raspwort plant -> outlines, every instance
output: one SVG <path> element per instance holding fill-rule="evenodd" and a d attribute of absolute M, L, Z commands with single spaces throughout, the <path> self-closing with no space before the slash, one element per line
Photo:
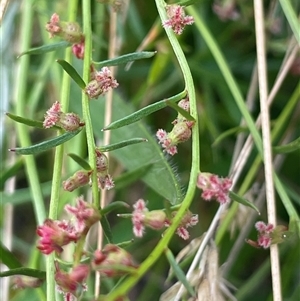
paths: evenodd
<path fill-rule="evenodd" d="M 7 111 L 5 123 L 1 123 L 1 149 L 3 157 L 1 179 L 1 300 L 127 301 L 234 300 L 296 300 L 298 292 L 300 219 L 296 208 L 299 204 L 300 149 L 299 128 L 300 95 L 298 59 L 300 39 L 297 1 L 204 1 L 194 0 L 174 1 L 86 0 L 60 1 L 28 0 L 16 2 L 3 1 L 1 12 L 1 62 L 3 111 Z M 30 201 L 33 210 L 21 207 Z"/>

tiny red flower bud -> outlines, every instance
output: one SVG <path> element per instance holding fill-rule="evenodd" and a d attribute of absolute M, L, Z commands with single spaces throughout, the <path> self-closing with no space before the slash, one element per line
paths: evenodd
<path fill-rule="evenodd" d="M 77 115 L 73 113 L 61 113 L 59 120 L 56 124 L 66 131 L 74 131 L 78 129 L 80 127 L 84 125 L 85 124 L 80 121 L 80 117 Z"/>
<path fill-rule="evenodd" d="M 168 138 L 172 141 L 172 144 L 176 145 L 179 143 L 181 143 L 187 141 L 191 136 L 191 132 L 190 128 L 187 124 L 186 122 L 179 122 L 175 124 L 172 131 L 168 134 Z"/>
<path fill-rule="evenodd" d="M 103 172 L 108 170 L 108 160 L 106 155 L 98 150 L 96 150 L 96 166 L 97 172 Z"/>
<path fill-rule="evenodd" d="M 85 45 L 83 40 L 82 42 L 75 44 L 72 45 L 72 53 L 79 59 L 83 59 L 84 57 L 84 53 Z"/>
<path fill-rule="evenodd" d="M 126 274 L 126 267 L 133 268 L 137 268 L 133 261 L 132 256 L 128 252 L 121 248 L 115 245 L 107 244 L 102 251 L 96 250 L 94 254 L 94 259 L 92 263 L 93 269 L 99 271 L 103 275 L 110 277 L 118 276 Z"/>
<path fill-rule="evenodd" d="M 63 182 L 63 186 L 64 190 L 71 192 L 76 189 L 85 185 L 89 183 L 90 179 L 90 174 L 91 176 L 92 171 L 78 170 L 74 175 Z"/>

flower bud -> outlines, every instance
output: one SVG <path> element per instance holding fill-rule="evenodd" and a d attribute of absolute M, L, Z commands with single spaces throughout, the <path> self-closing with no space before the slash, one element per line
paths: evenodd
<path fill-rule="evenodd" d="M 162 210 L 152 210 L 154 211 L 144 212 L 143 223 L 146 227 L 149 227 L 155 230 L 159 230 L 165 227 L 166 217 L 166 215 L 164 211 Z"/>
<path fill-rule="evenodd" d="M 178 145 L 176 144 L 181 143 L 187 141 L 191 136 L 191 131 L 186 122 L 178 122 L 178 123 L 174 125 L 173 129 L 168 135 L 168 136 L 171 140 L 173 145 Z"/>
<path fill-rule="evenodd" d="M 94 79 L 89 82 L 85 88 L 85 92 L 91 100 L 92 99 L 97 99 L 103 92 L 103 91 L 100 84 Z"/>
<path fill-rule="evenodd" d="M 108 170 L 108 160 L 106 155 L 98 150 L 96 150 L 96 166 L 97 172 L 103 172 Z"/>
<path fill-rule="evenodd" d="M 74 175 L 63 182 L 63 189 L 67 191 L 71 192 L 77 188 L 84 186 L 89 183 L 90 179 L 90 174 L 91 176 L 92 171 L 78 170 Z"/>
<path fill-rule="evenodd" d="M 56 125 L 60 126 L 60 127 L 66 131 L 74 131 L 85 124 L 80 121 L 80 117 L 77 115 L 73 113 L 62 113 L 60 116 L 59 120 Z"/>
<path fill-rule="evenodd" d="M 102 251 L 96 250 L 94 254 L 94 258 L 92 264 L 93 269 L 98 271 L 102 274 L 108 277 L 120 276 L 126 274 L 126 268 L 137 268 L 133 261 L 132 256 L 128 252 L 121 248 L 115 245 L 111 244 L 107 244 Z"/>

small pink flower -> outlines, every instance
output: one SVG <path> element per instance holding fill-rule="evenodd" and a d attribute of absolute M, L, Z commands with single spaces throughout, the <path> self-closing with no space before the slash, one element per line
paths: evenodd
<path fill-rule="evenodd" d="M 225 203 L 229 202 L 230 198 L 229 197 L 229 190 L 232 185 L 232 183 L 231 179 L 227 178 L 220 178 L 216 175 L 208 173 L 200 173 L 198 176 L 197 183 L 197 187 L 201 189 L 202 191 L 201 197 L 205 200 L 208 201 L 215 199 L 221 204 L 225 204 Z"/>
<path fill-rule="evenodd" d="M 36 232 L 41 238 L 37 247 L 42 253 L 47 255 L 55 251 L 60 254 L 63 251 L 62 246 L 69 244 L 71 241 L 76 242 L 78 238 L 78 234 L 75 229 L 73 225 L 64 221 L 54 221 L 50 219 L 46 219 L 43 226 L 38 226 Z"/>
<path fill-rule="evenodd" d="M 98 188 L 103 190 L 104 189 L 109 190 L 115 187 L 114 182 L 111 176 L 105 172 L 100 173 L 98 172 L 97 174 Z"/>
<path fill-rule="evenodd" d="M 117 81 L 111 75 L 111 73 L 108 67 L 104 67 L 99 71 L 93 71 L 93 75 L 92 79 L 87 85 L 85 89 L 85 92 L 91 99 L 96 98 L 96 100 L 99 96 L 104 94 L 110 90 L 115 88 L 119 85 Z"/>
<path fill-rule="evenodd" d="M 49 110 L 47 110 L 45 115 L 43 124 L 44 128 L 50 128 L 56 125 L 60 127 L 66 131 L 73 131 L 84 125 L 84 123 L 80 121 L 80 120 L 79 116 L 73 113 L 63 113 L 61 110 L 61 106 L 60 104 L 57 100 L 51 107 Z"/>
<path fill-rule="evenodd" d="M 255 227 L 258 231 L 258 239 L 257 241 L 259 246 L 260 246 L 266 249 L 267 248 L 271 245 L 271 235 L 274 230 L 274 225 L 270 224 L 265 224 L 264 222 L 260 221 L 255 224 Z"/>
<path fill-rule="evenodd" d="M 58 14 L 54 13 L 51 17 L 50 20 L 51 21 L 46 24 L 46 29 L 49 33 L 50 34 L 50 38 L 57 34 L 61 31 L 61 29 L 59 25 L 60 19 Z"/>
<path fill-rule="evenodd" d="M 177 35 L 183 34 L 182 33 L 186 25 L 190 25 L 194 23 L 194 18 L 191 16 L 186 16 L 183 7 L 179 5 L 169 5 L 166 7 L 167 15 L 169 19 L 163 22 L 163 27 L 167 28 L 171 28 Z"/>
<path fill-rule="evenodd" d="M 164 211 L 162 210 L 157 210 L 149 211 L 143 199 L 139 199 L 133 206 L 134 210 L 132 214 L 133 232 L 136 237 L 142 237 L 144 233 L 145 229 L 146 226 L 155 230 L 159 230 L 163 228 L 165 225 L 166 219 L 166 215 Z"/>
<path fill-rule="evenodd" d="M 195 226 L 198 222 L 198 215 L 194 214 L 192 214 L 189 210 L 184 216 L 181 221 L 176 231 L 176 234 L 180 237 L 185 240 L 189 239 L 189 233 L 187 229 L 188 228 Z M 165 225 L 169 227 L 171 225 L 171 221 L 166 221 Z M 173 216 L 175 216 L 177 212 L 172 212 Z"/>
<path fill-rule="evenodd" d="M 88 265 L 82 264 L 77 265 L 79 266 L 74 267 L 72 271 L 68 273 L 59 269 L 58 263 L 56 261 L 55 265 L 56 267 L 55 280 L 57 284 L 59 292 L 63 293 L 66 300 L 73 300 L 74 298 L 73 297 L 79 296 L 83 293 L 82 292 L 87 290 L 87 286 L 84 282 L 88 276 L 90 269 Z"/>
<path fill-rule="evenodd" d="M 96 166 L 97 172 L 103 172 L 108 170 L 108 160 L 107 156 L 103 153 L 96 149 Z"/>
<path fill-rule="evenodd" d="M 78 232 L 83 233 L 81 232 L 87 233 L 87 232 L 93 224 L 99 221 L 100 219 L 100 214 L 98 210 L 92 204 L 85 202 L 82 196 L 78 198 L 77 199 L 77 203 L 74 207 L 68 204 L 65 206 L 65 210 L 69 213 L 73 214 L 75 216 L 76 220 L 76 228 Z"/>

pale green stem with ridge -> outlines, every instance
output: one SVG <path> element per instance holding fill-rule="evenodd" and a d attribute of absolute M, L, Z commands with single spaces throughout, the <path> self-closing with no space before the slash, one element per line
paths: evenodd
<path fill-rule="evenodd" d="M 189 67 L 183 52 L 177 39 L 174 33 L 171 29 L 165 29 L 166 33 L 178 60 L 184 79 L 190 102 L 190 114 L 195 118 L 196 122 L 192 132 L 192 166 L 190 175 L 190 179 L 187 192 L 179 210 L 173 220 L 171 226 L 167 229 L 162 238 L 153 251 L 149 255 L 145 261 L 139 266 L 134 275 L 130 277 L 121 284 L 119 288 L 107 295 L 105 299 L 107 301 L 113 301 L 117 299 L 117 297 L 125 296 L 127 293 L 161 256 L 174 234 L 183 217 L 187 211 L 193 199 L 196 187 L 197 176 L 199 172 L 200 156 L 199 152 L 200 148 L 199 138 L 198 121 L 195 92 L 193 81 Z M 157 7 L 162 22 L 167 20 L 167 17 L 165 9 L 165 2 L 162 0 L 155 0 Z"/>
<path fill-rule="evenodd" d="M 64 145 L 56 146 L 55 154 L 51 195 L 49 211 L 49 219 L 57 220 L 58 216 L 58 212 L 59 198 L 61 186 L 61 178 L 63 161 L 64 149 Z M 46 269 L 47 291 L 47 301 L 55 301 L 55 283 L 54 276 L 55 272 L 54 259 L 54 254 L 51 254 L 46 257 Z M 61 97 L 60 102 L 62 107 L 62 111 L 67 112 L 69 107 L 70 85 L 71 79 L 69 75 L 65 72 L 63 72 L 63 76 L 61 92 Z M 68 20 L 71 22 L 76 20 L 77 10 L 77 5 L 79 1 L 75 0 L 70 2 Z M 72 57 L 72 53 L 71 48 L 67 48 L 65 54 L 65 61 L 71 62 Z M 60 134 L 60 130 L 58 134 Z"/>

